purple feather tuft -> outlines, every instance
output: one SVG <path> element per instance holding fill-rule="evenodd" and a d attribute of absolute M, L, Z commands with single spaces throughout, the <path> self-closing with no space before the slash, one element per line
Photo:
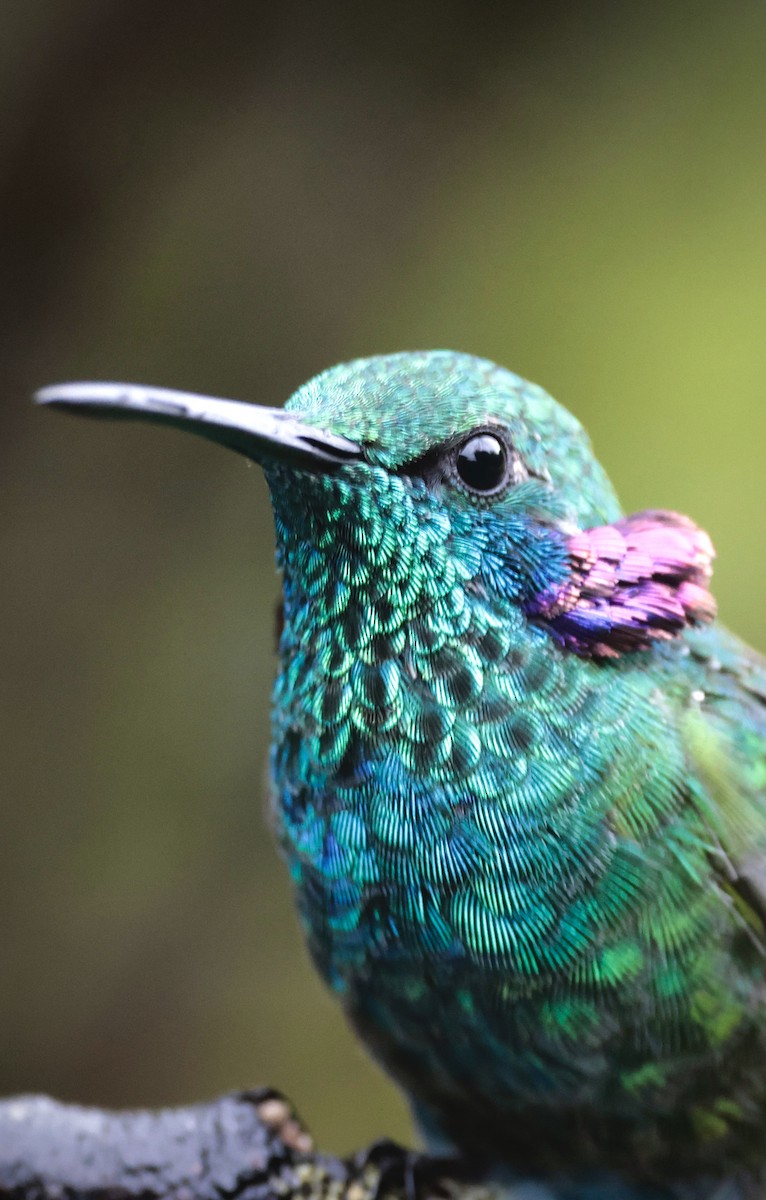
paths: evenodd
<path fill-rule="evenodd" d="M 717 608 L 709 590 L 714 551 L 710 538 L 687 517 L 670 511 L 646 510 L 613 523 L 574 533 L 567 541 L 572 573 L 567 581 L 556 593 L 540 596 L 531 613 L 544 620 L 561 643 L 577 653 L 597 657 L 617 657 L 649 646 L 653 641 L 674 638 L 688 626 L 713 620 Z"/>

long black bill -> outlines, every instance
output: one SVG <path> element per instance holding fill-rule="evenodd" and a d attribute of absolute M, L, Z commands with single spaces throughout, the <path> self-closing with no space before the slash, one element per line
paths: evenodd
<path fill-rule="evenodd" d="M 258 462 L 276 457 L 295 459 L 324 470 L 362 460 L 362 450 L 359 445 L 345 438 L 305 424 L 294 414 L 276 409 L 167 389 L 128 384 L 82 382 L 53 385 L 37 391 L 34 398 L 37 403 L 92 417 L 148 421 L 186 430 L 228 447 Z"/>

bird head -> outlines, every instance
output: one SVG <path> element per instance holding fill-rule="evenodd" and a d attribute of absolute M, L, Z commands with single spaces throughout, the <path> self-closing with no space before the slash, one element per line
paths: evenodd
<path fill-rule="evenodd" d="M 513 620 L 524 620 L 573 651 L 608 658 L 675 635 L 687 624 L 713 615 L 707 587 L 713 550 L 705 534 L 676 513 L 649 513 L 622 519 L 617 499 L 580 423 L 542 389 L 484 359 L 448 351 L 428 351 L 360 359 L 331 368 L 303 385 L 281 410 L 132 385 L 69 384 L 43 389 L 40 402 L 91 415 L 146 420 L 188 430 L 234 449 L 262 465 L 271 491 L 286 598 L 295 611 L 320 607 L 330 620 L 344 617 L 360 631 L 351 648 L 358 650 L 398 618 L 423 617 L 436 606 L 455 610 L 447 624 L 459 634 L 466 599 Z"/>

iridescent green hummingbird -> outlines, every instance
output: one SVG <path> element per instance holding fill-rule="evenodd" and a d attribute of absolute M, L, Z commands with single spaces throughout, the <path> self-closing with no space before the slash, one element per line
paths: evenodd
<path fill-rule="evenodd" d="M 229 446 L 262 465 L 272 495 L 284 592 L 271 762 L 276 820 L 313 959 L 368 1047 L 407 1093 L 429 1148 L 454 1147 L 489 1165 L 517 1196 L 570 1200 L 737 1200 L 766 1196 L 766 663 L 718 625 L 708 588 L 713 550 L 707 535 L 678 513 L 649 510 L 626 518 L 581 426 L 544 391 L 488 361 L 450 351 L 380 356 L 334 367 L 297 390 L 284 411 L 131 385 L 66 384 L 41 391 L 41 402 L 87 414 L 151 421 L 182 428 Z"/>

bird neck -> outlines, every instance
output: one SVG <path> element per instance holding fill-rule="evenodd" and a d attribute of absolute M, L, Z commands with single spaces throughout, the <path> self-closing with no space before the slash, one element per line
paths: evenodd
<path fill-rule="evenodd" d="M 275 692 L 276 743 L 288 728 L 301 732 L 303 774 L 315 782 L 349 774 L 349 763 L 384 757 L 387 750 L 404 756 L 406 769 L 415 776 L 445 779 L 456 770 L 459 777 L 477 761 L 480 750 L 474 711 L 499 660 L 517 652 L 523 659 L 546 639 L 542 631 L 530 625 L 518 601 L 519 582 L 507 577 L 503 592 L 490 594 L 483 574 L 488 556 L 471 544 L 457 522 L 437 510 L 414 517 L 399 495 L 395 480 L 393 492 L 381 490 L 359 520 L 343 520 L 341 507 L 314 516 L 305 510 L 297 523 L 288 524 L 277 507 L 278 557 L 283 574 L 284 624 L 280 640 L 280 672 Z"/>

